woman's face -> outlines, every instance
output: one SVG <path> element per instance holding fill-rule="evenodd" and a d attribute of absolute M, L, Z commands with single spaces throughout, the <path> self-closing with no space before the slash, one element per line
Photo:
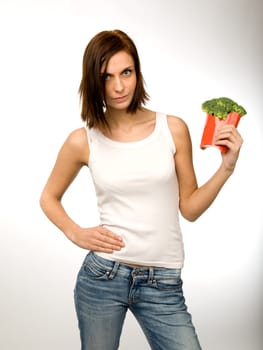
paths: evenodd
<path fill-rule="evenodd" d="M 105 81 L 105 96 L 107 107 L 111 109 L 122 110 L 126 110 L 129 106 L 132 101 L 134 94 L 136 86 L 136 74 L 133 57 L 125 51 L 120 51 L 111 57 L 109 61 L 105 72 L 102 73 Z"/>

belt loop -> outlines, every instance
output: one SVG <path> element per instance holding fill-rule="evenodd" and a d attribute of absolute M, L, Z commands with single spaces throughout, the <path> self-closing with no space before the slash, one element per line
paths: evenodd
<path fill-rule="evenodd" d="M 118 263 L 120 262 L 114 262 L 114 264 L 113 268 L 110 273 L 108 277 L 109 279 L 113 279 L 114 278 L 116 274 L 120 264 Z"/>
<path fill-rule="evenodd" d="M 154 279 L 154 271 L 153 267 L 149 267 L 149 270 L 148 283 L 153 283 Z"/>

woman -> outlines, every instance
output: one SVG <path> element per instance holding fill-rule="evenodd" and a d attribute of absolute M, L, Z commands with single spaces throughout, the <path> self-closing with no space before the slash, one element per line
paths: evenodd
<path fill-rule="evenodd" d="M 81 338 L 81 350 L 117 350 L 125 315 L 128 309 L 134 314 L 143 330 L 152 349 L 175 350 L 194 350 L 201 349 L 190 314 L 187 309 L 182 290 L 181 270 L 183 266 L 184 256 L 182 236 L 179 223 L 179 210 L 187 220 L 194 221 L 211 205 L 222 187 L 234 170 L 242 142 L 240 134 L 233 126 L 225 125 L 219 129 L 215 138 L 216 145 L 225 145 L 229 150 L 222 154 L 222 163 L 213 176 L 203 186 L 198 187 L 193 165 L 191 141 L 186 123 L 178 117 L 162 115 L 144 107 L 149 97 L 145 90 L 137 50 L 132 40 L 121 30 L 99 32 L 89 43 L 83 56 L 83 74 L 79 90 L 82 102 L 81 116 L 87 126 L 76 130 L 70 134 L 61 148 L 54 167 L 41 196 L 40 205 L 47 216 L 73 243 L 89 251 L 78 275 L 75 291 L 75 302 Z M 62 196 L 84 165 L 89 167 L 97 194 L 100 225 L 88 228 L 80 227 L 67 213 L 61 203 Z"/>

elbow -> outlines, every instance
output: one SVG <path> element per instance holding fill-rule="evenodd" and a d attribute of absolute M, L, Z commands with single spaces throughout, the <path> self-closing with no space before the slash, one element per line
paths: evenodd
<path fill-rule="evenodd" d="M 189 208 L 189 206 L 184 206 L 181 202 L 180 207 L 180 211 L 183 218 L 190 222 L 194 222 L 195 221 L 200 217 L 202 213 L 201 213 L 193 208 Z"/>
<path fill-rule="evenodd" d="M 198 219 L 200 215 L 197 215 L 193 213 L 182 213 L 182 215 L 184 218 L 185 219 L 190 222 L 194 222 Z"/>
<path fill-rule="evenodd" d="M 44 213 L 48 216 L 53 210 L 54 208 L 57 204 L 61 204 L 61 198 L 50 192 L 44 189 L 39 198 L 39 203 L 40 207 Z"/>
<path fill-rule="evenodd" d="M 44 211 L 45 213 L 46 202 L 44 193 L 41 193 L 39 200 L 39 205 L 43 212 Z"/>
<path fill-rule="evenodd" d="M 44 190 L 41 194 L 39 199 L 39 203 L 40 207 L 44 213 L 47 213 L 49 206 L 50 208 L 51 199 L 50 195 Z"/>

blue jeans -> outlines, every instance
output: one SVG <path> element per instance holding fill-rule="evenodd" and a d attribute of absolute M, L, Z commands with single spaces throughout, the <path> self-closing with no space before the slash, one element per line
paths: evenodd
<path fill-rule="evenodd" d="M 78 275 L 75 290 L 75 303 L 79 325 L 82 350 L 116 350 L 119 346 L 120 337 L 126 313 L 128 309 L 132 312 L 140 325 L 152 350 L 201 350 L 190 315 L 186 307 L 182 289 L 181 269 L 156 268 L 150 267 L 136 268 L 102 258 L 90 251 L 85 259 Z"/>

